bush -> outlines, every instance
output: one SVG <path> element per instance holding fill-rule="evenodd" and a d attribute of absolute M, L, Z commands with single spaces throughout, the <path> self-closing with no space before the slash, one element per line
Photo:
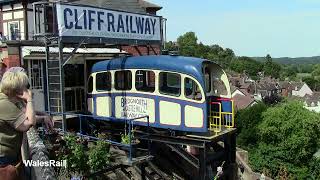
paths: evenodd
<path fill-rule="evenodd" d="M 246 109 L 241 110 L 236 114 L 236 118 L 238 133 L 237 141 L 238 145 L 243 146 L 241 147 L 246 147 L 250 145 L 255 145 L 258 139 L 258 132 L 259 134 L 257 127 L 258 125 L 261 121 L 262 117 L 262 113 L 267 109 L 266 105 L 262 103 L 258 103 L 253 106 Z"/>
<path fill-rule="evenodd" d="M 258 132 L 258 142 L 256 147 L 252 148 L 249 152 L 250 162 L 254 169 L 260 171 L 264 168 L 267 168 L 271 173 L 274 178 L 279 174 L 280 167 L 285 167 L 289 174 L 296 178 L 301 179 L 309 178 L 310 170 L 309 165 L 310 159 L 312 159 L 314 153 L 317 151 L 318 141 L 320 134 L 320 120 L 319 115 L 304 108 L 302 103 L 292 101 L 294 102 L 283 103 L 277 106 L 268 108 L 265 112 L 262 113 L 262 120 L 256 129 Z"/>

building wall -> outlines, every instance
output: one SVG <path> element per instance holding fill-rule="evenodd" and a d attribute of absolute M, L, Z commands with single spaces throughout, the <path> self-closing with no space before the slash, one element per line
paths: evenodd
<path fill-rule="evenodd" d="M 320 105 L 317 106 L 313 107 L 311 107 L 305 106 L 305 108 L 311 111 L 313 111 L 319 113 L 320 113 Z"/>
<path fill-rule="evenodd" d="M 154 45 L 153 47 L 152 45 L 153 49 L 151 47 L 149 48 L 145 46 L 123 46 L 121 47 L 122 49 L 123 50 L 134 56 L 149 55 L 160 55 L 160 46 L 158 46 Z"/>
<path fill-rule="evenodd" d="M 2 6 L 2 32 L 4 37 L 9 40 L 25 40 L 25 30 L 24 11 L 23 7 L 21 3 L 15 3 L 17 4 L 10 5 L 6 5 Z"/>
<path fill-rule="evenodd" d="M 16 47 L 11 47 L 1 48 L 2 54 L 2 58 L 4 62 L 7 66 L 8 68 L 17 66 L 21 66 L 20 57 L 19 53 L 20 49 L 17 45 Z"/>
<path fill-rule="evenodd" d="M 292 95 L 295 96 L 303 97 L 307 94 L 312 95 L 313 92 L 312 91 L 307 85 L 308 84 L 304 84 L 301 88 L 300 90 L 296 91 L 297 90 L 292 90 Z"/>

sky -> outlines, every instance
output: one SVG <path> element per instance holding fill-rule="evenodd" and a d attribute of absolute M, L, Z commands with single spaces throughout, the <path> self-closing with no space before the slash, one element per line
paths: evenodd
<path fill-rule="evenodd" d="M 157 13 L 167 19 L 167 40 L 175 41 L 181 35 L 187 32 L 192 31 L 196 33 L 198 41 L 208 45 L 217 44 L 225 48 L 231 48 L 237 56 L 265 56 L 269 54 L 273 57 L 303 57 L 316 56 L 320 55 L 320 0 L 148 0 L 164 8 Z"/>

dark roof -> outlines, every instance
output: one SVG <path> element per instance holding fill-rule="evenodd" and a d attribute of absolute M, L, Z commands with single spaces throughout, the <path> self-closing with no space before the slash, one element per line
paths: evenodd
<path fill-rule="evenodd" d="M 303 97 L 304 102 L 306 102 L 308 106 L 311 106 L 313 102 L 314 105 L 317 105 L 318 102 L 320 102 L 320 92 L 315 92 L 311 95 L 307 94 Z"/>
<path fill-rule="evenodd" d="M 300 90 L 305 83 L 303 82 L 292 82 L 290 83 L 291 85 L 292 90 L 295 90 L 297 87 L 297 90 Z"/>
<path fill-rule="evenodd" d="M 92 68 L 92 72 L 104 71 L 108 70 L 129 69 L 150 69 L 170 71 L 176 72 L 183 73 L 190 75 L 197 79 L 203 87 L 204 83 L 202 73 L 202 66 L 203 62 L 215 64 L 219 67 L 221 67 L 214 62 L 198 58 L 191 57 L 175 56 L 160 55 L 162 56 L 154 55 L 151 56 L 142 56 L 124 57 L 118 58 L 111 60 L 102 61 L 95 64 Z"/>
<path fill-rule="evenodd" d="M 249 106 L 256 101 L 255 100 L 255 99 L 250 96 L 243 96 L 238 94 L 234 96 L 233 99 L 237 108 L 239 109 L 243 109 L 248 107 Z"/>
<path fill-rule="evenodd" d="M 281 88 L 285 89 L 290 88 L 290 83 L 287 81 L 280 81 L 279 84 Z"/>
<path fill-rule="evenodd" d="M 71 3 L 77 4 L 93 6 L 102 8 L 106 8 L 110 9 L 119 10 L 136 13 L 141 13 L 146 14 L 146 8 L 150 8 L 152 7 L 159 10 L 161 7 L 154 4 L 148 2 L 144 0 L 70 0 L 67 2 L 73 2 Z"/>

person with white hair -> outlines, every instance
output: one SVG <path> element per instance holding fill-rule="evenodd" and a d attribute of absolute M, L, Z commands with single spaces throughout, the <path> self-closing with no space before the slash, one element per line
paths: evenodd
<path fill-rule="evenodd" d="M 23 142 L 23 133 L 29 130 L 31 127 L 36 125 L 37 120 L 44 120 L 47 127 L 53 127 L 53 123 L 51 117 L 47 118 L 37 117 L 33 107 L 33 103 L 32 92 L 28 88 L 29 84 L 29 80 L 27 75 L 22 68 L 10 68 L 3 74 L 2 79 L 0 85 L 0 175 L 1 179 L 23 179 L 23 177 L 19 176 L 19 168 L 18 168 L 21 164 L 21 146 Z"/>
<path fill-rule="evenodd" d="M 0 59 L 0 83 L 2 78 L 2 77 L 6 70 L 7 66 L 4 62 L 3 59 Z"/>

